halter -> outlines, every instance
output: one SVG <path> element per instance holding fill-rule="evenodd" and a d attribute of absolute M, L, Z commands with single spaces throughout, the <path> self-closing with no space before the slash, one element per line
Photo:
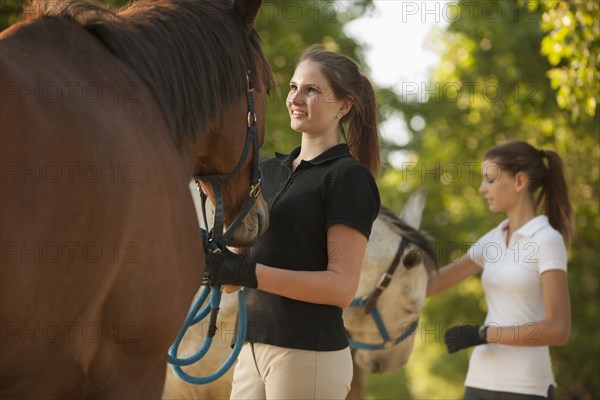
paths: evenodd
<path fill-rule="evenodd" d="M 201 195 L 204 226 L 208 227 L 206 211 L 206 195 L 200 188 L 199 181 L 205 181 L 212 186 L 215 196 L 215 210 L 213 228 L 208 232 L 204 229 L 200 229 L 205 251 L 215 253 L 221 252 L 227 245 L 234 231 L 253 206 L 257 198 L 261 193 L 262 174 L 258 165 L 259 151 L 257 125 L 253 95 L 254 89 L 247 74 L 247 102 L 248 106 L 246 142 L 240 159 L 233 171 L 227 173 L 202 176 L 193 176 Z M 201 377 L 192 376 L 183 371 L 181 367 L 193 364 L 205 356 L 211 346 L 217 329 L 216 322 L 221 296 L 221 287 L 214 287 L 204 286 L 189 312 L 177 337 L 168 352 L 168 360 L 175 374 L 181 379 L 188 383 L 195 384 L 206 384 L 214 381 L 226 373 L 231 367 L 237 358 L 245 339 L 246 333 L 247 318 L 244 294 L 242 290 L 238 291 L 239 311 L 236 340 L 231 354 L 218 370 L 207 376 Z M 241 168 L 247 158 L 250 151 L 250 146 L 253 146 L 253 172 L 252 183 L 248 199 L 234 220 L 229 226 L 227 232 L 223 234 L 224 219 L 223 206 L 222 183 L 234 176 Z M 182 340 L 189 327 L 201 321 L 210 314 L 207 335 L 200 349 L 192 356 L 185 358 L 178 358 L 177 353 Z M 210 302 L 202 309 L 201 307 L 210 294 Z"/>
<path fill-rule="evenodd" d="M 350 307 L 365 307 L 365 314 L 371 314 L 382 338 L 383 342 L 379 344 L 362 342 L 348 338 L 350 347 L 358 349 L 369 350 L 379 350 L 388 348 L 398 344 L 408 338 L 417 330 L 418 324 L 418 319 L 414 322 L 410 324 L 406 331 L 396 339 L 392 339 L 389 335 L 377 306 L 378 299 L 385 289 L 388 287 L 399 264 L 402 256 L 409 244 L 407 240 L 403 239 L 400 243 L 394 258 L 387 270 L 381 277 L 375 288 L 369 295 L 359 298 L 355 298 L 350 305 Z"/>
<path fill-rule="evenodd" d="M 207 228 L 206 202 L 207 196 L 200 188 L 199 182 L 202 181 L 209 183 L 213 189 L 215 197 L 215 209 L 213 223 L 213 228 L 207 234 L 205 238 L 205 250 L 213 252 L 220 252 L 227 245 L 236 229 L 247 214 L 254 205 L 256 200 L 261 193 L 262 172 L 259 167 L 259 150 L 257 126 L 256 125 L 257 120 L 254 107 L 253 94 L 255 90 L 249 79 L 249 75 L 247 75 L 247 102 L 248 106 L 247 123 L 247 133 L 244 148 L 238 164 L 231 172 L 201 176 L 196 175 L 194 178 L 200 192 L 202 203 L 202 212 L 205 225 Z M 225 233 L 223 233 L 224 223 L 224 209 L 223 205 L 224 201 L 222 191 L 222 184 L 237 174 L 247 159 L 251 145 L 253 148 L 253 172 L 252 183 L 248 198 L 240 211 Z"/>

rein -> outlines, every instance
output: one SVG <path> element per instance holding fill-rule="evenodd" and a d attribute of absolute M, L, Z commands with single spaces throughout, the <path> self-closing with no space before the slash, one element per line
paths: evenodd
<path fill-rule="evenodd" d="M 190 365 L 195 363 L 205 356 L 212 344 L 217 329 L 216 322 L 221 296 L 221 288 L 204 286 L 198 298 L 188 313 L 182 328 L 170 349 L 168 353 L 168 360 L 175 374 L 181 379 L 188 383 L 199 385 L 210 383 L 218 379 L 226 373 L 235 362 L 243 346 L 246 334 L 247 324 L 246 304 L 244 295 L 242 290 L 238 291 L 239 313 L 236 338 L 232 351 L 229 356 L 219 368 L 211 374 L 203 377 L 198 377 L 190 375 L 184 371 L 181 367 Z M 185 358 L 178 358 L 177 353 L 179 346 L 189 327 L 198 323 L 204 319 L 210 312 L 210 317 L 207 335 L 200 349 L 192 356 Z M 204 308 L 199 309 L 206 300 L 209 294 L 211 297 L 209 303 Z"/>
<path fill-rule="evenodd" d="M 219 253 L 226 247 L 233 233 L 250 210 L 261 193 L 262 174 L 258 163 L 259 153 L 258 132 L 256 124 L 257 120 L 255 112 L 253 94 L 255 90 L 250 82 L 247 74 L 247 103 L 248 107 L 246 140 L 240 160 L 232 172 L 221 174 L 214 174 L 203 176 L 193 176 L 201 195 L 204 226 L 208 227 L 206 211 L 206 194 L 201 190 L 199 182 L 204 181 L 210 184 L 213 189 L 216 201 L 213 228 L 209 231 L 200 228 L 205 252 Z M 204 286 L 201 292 L 191 308 L 178 335 L 168 351 L 168 360 L 175 374 L 181 379 L 188 383 L 198 385 L 211 383 L 225 374 L 235 362 L 240 352 L 246 336 L 247 322 L 247 314 L 244 290 L 238 290 L 238 320 L 236 337 L 232 352 L 222 365 L 214 372 L 208 376 L 200 377 L 191 376 L 180 368 L 195 363 L 205 356 L 210 348 L 217 329 L 216 323 L 221 297 L 221 287 L 214 287 Z M 249 155 L 251 145 L 253 149 L 253 172 L 252 183 L 248 198 L 240 211 L 225 233 L 223 233 L 224 222 L 222 184 L 238 173 Z M 207 335 L 200 349 L 192 356 L 185 358 L 178 358 L 177 353 L 182 340 L 189 328 L 206 318 L 210 314 Z M 209 304 L 200 309 L 210 294 Z"/>
<path fill-rule="evenodd" d="M 358 341 L 348 338 L 350 347 L 358 349 L 369 350 L 381 350 L 398 344 L 408 338 L 417 330 L 418 324 L 418 319 L 409 325 L 406 331 L 401 335 L 395 339 L 391 338 L 387 330 L 377 306 L 377 302 L 380 296 L 389 285 L 405 251 L 410 242 L 403 238 L 400 243 L 393 260 L 387 270 L 381 277 L 373 291 L 367 296 L 354 299 L 349 307 L 365 307 L 365 314 L 371 314 L 382 338 L 383 342 L 375 344 Z"/>

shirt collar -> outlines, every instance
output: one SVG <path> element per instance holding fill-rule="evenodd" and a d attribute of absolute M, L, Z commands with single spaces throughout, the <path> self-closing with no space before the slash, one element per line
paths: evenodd
<path fill-rule="evenodd" d="M 517 231 L 521 236 L 525 236 L 529 237 L 533 236 L 536 232 L 545 227 L 549 225 L 548 219 L 546 215 L 539 215 L 531 219 L 527 223 L 517 230 Z"/>
<path fill-rule="evenodd" d="M 512 235 L 517 234 L 524 237 L 532 237 L 536 232 L 550 224 L 546 215 L 538 215 L 530 220 L 522 226 L 516 231 Z M 508 219 L 506 219 L 498 225 L 498 229 L 503 233 L 508 227 Z"/>
<path fill-rule="evenodd" d="M 326 150 L 315 158 L 311 160 L 305 160 L 306 163 L 313 165 L 319 165 L 332 160 L 345 157 L 350 157 L 349 149 L 346 143 L 342 143 L 334 146 Z M 291 168 L 291 163 L 299 154 L 302 147 L 298 146 L 288 155 L 279 153 L 275 154 L 277 158 L 281 161 L 281 164 Z"/>

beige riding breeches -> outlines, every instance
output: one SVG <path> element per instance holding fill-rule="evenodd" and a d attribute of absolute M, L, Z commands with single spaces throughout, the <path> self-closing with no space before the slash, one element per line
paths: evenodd
<path fill-rule="evenodd" d="M 261 399 L 280 400 L 301 400 L 315 399 L 324 400 L 329 399 L 333 400 L 344 399 L 350 390 L 353 373 L 351 354 L 349 348 L 336 351 L 316 351 L 292 349 L 257 343 L 245 343 L 241 351 L 234 372 L 231 399 L 242 400 L 257 400 Z"/>

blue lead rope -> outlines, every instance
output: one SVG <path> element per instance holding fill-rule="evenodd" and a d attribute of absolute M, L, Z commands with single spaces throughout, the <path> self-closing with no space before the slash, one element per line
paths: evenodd
<path fill-rule="evenodd" d="M 217 315 L 219 310 L 221 298 L 221 286 L 210 287 L 205 284 L 189 312 L 178 335 L 168 351 L 168 360 L 174 373 L 181 379 L 188 383 L 199 385 L 210 383 L 218 379 L 226 373 L 236 361 L 246 336 L 247 322 L 247 314 L 244 290 L 238 290 L 238 325 L 236 331 L 236 339 L 231 353 L 222 365 L 212 374 L 202 377 L 193 376 L 183 371 L 182 366 L 188 366 L 197 362 L 206 355 L 210 348 L 217 330 Z M 182 340 L 190 327 L 197 324 L 210 315 L 207 335 L 199 350 L 194 355 L 184 358 L 179 358 L 177 354 Z M 206 230 L 200 229 L 205 248 L 214 251 L 217 245 L 209 242 Z M 210 294 L 210 301 L 202 309 L 202 307 Z"/>
<path fill-rule="evenodd" d="M 210 383 L 218 379 L 226 373 L 235 362 L 245 341 L 247 325 L 247 318 L 245 296 L 242 290 L 238 291 L 238 300 L 239 304 L 237 333 L 233 349 L 229 356 L 221 366 L 216 371 L 209 375 L 200 377 L 190 375 L 184 371 L 181 367 L 193 364 L 202 358 L 209 350 L 216 332 L 216 315 L 218 311 L 221 297 L 220 288 L 204 286 L 196 301 L 190 310 L 185 320 L 182 328 L 168 352 L 168 360 L 174 373 L 181 379 L 188 383 L 199 385 Z M 197 353 L 187 358 L 180 358 L 176 356 L 182 339 L 189 328 L 199 322 L 210 313 L 211 315 L 208 333 L 201 347 Z M 202 305 L 206 300 L 210 292 L 211 296 L 210 302 L 200 311 Z"/>

